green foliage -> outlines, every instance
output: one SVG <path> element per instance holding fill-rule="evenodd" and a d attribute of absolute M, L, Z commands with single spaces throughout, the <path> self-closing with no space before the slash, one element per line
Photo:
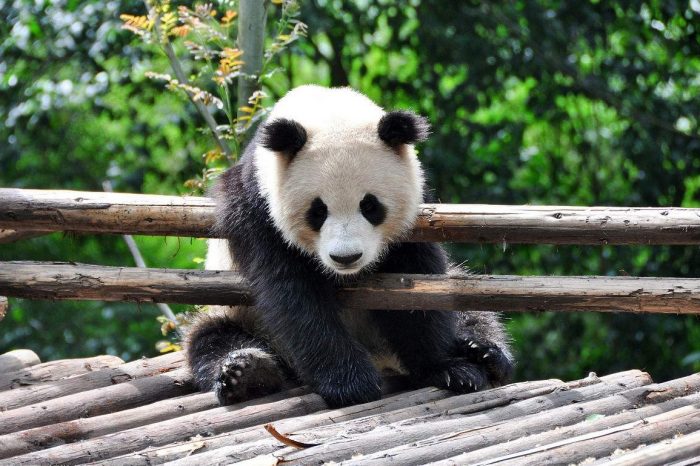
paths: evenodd
<path fill-rule="evenodd" d="M 270 102 L 265 92 L 261 90 L 267 79 L 279 71 L 274 59 L 290 45 L 306 34 L 306 25 L 297 19 L 299 8 L 297 2 L 292 0 L 272 2 L 281 5 L 280 17 L 275 26 L 275 33 L 263 53 L 262 67 L 257 75 L 246 74 L 243 70 L 245 51 L 239 49 L 237 44 L 238 30 L 236 19 L 238 15 L 234 4 L 221 6 L 227 8 L 221 16 L 211 3 L 197 4 L 192 8 L 182 5 L 175 12 L 170 0 L 145 0 L 149 14 L 141 16 L 121 14 L 122 28 L 132 32 L 142 39 L 145 45 L 156 45 L 168 58 L 171 67 L 177 78 L 162 72 L 146 71 L 145 77 L 166 83 L 166 89 L 189 98 L 207 124 L 217 147 L 206 152 L 203 156 L 205 166 L 200 175 L 187 181 L 185 185 L 194 192 L 203 193 L 210 181 L 238 159 L 242 147 L 259 121 L 266 115 Z M 234 86 L 240 79 L 252 80 L 258 89 L 249 96 L 238 96 Z M 226 124 L 216 124 L 217 112 L 224 112 Z M 179 46 L 188 52 L 186 57 L 178 56 L 175 49 Z M 189 77 L 184 74 L 184 68 L 189 70 Z"/>
<path fill-rule="evenodd" d="M 554 2 L 549 0 L 504 2 L 453 1 L 448 8 L 439 0 L 409 0 L 398 3 L 385 0 L 306 0 L 299 15 L 309 26 L 309 37 L 273 60 L 264 75 L 264 90 L 271 102 L 299 84 L 352 85 L 387 107 L 411 108 L 428 116 L 434 125 L 433 136 L 420 150 L 437 198 L 444 202 L 519 204 L 700 206 L 700 46 L 697 2 Z M 141 2 L 1 3 L 0 84 L 0 185 L 9 187 L 100 189 L 101 180 L 109 176 L 118 191 L 158 193 L 185 192 L 184 182 L 208 168 L 200 154 L 216 159 L 209 136 L 196 129 L 202 124 L 192 105 L 143 76 L 146 70 L 170 74 L 166 58 L 119 30 L 118 13 L 144 11 Z M 519 361 L 518 378 L 579 377 L 592 370 L 602 373 L 635 367 L 647 370 L 660 380 L 700 369 L 700 324 L 695 317 L 546 313 L 508 316 Z M 0 335 L 0 350 L 29 346 L 50 358 L 110 352 L 128 357 L 152 353 L 160 334 L 152 307 L 106 303 L 56 303 L 12 299 L 13 309 Z M 451 245 L 454 259 L 481 273 L 586 275 L 584 274 L 698 277 L 700 250 L 689 247 L 615 247 Z M 130 266 L 129 254 L 118 238 L 50 236 L 0 247 L 0 259 L 70 260 Z M 204 255 L 202 241 L 150 238 L 137 238 L 147 260 L 153 266 L 198 267 L 193 260 Z M 183 58 L 189 76 L 207 81 L 196 85 L 225 102 L 213 80 L 222 56 L 218 55 L 209 72 L 203 72 Z M 287 34 L 271 20 L 267 50 Z M 226 2 L 216 17 L 219 23 L 236 2 Z M 179 57 L 193 52 L 179 45 L 180 35 L 173 35 Z"/>

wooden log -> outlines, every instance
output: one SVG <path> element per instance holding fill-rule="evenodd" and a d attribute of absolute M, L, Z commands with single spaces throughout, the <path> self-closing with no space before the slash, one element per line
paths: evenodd
<path fill-rule="evenodd" d="M 689 434 L 700 429 L 700 406 L 694 404 L 622 425 L 613 427 L 609 429 L 567 439 L 555 444 L 538 447 L 528 451 L 520 453 L 514 458 L 498 462 L 499 466 L 513 466 L 525 464 L 575 464 L 591 458 L 601 458 L 609 455 L 619 449 L 626 449 L 635 448 L 639 445 L 659 442 L 680 434 Z"/>
<path fill-rule="evenodd" d="M 317 394 L 308 394 L 239 409 L 235 406 L 221 407 L 187 415 L 176 418 L 126 430 L 79 442 L 59 446 L 0 461 L 0 465 L 25 466 L 40 464 L 76 464 L 99 461 L 101 464 L 105 459 L 141 450 L 150 446 L 162 445 L 191 438 L 198 435 L 204 437 L 273 421 L 281 417 L 296 416 L 312 413 L 327 408 L 322 399 Z"/>
<path fill-rule="evenodd" d="M 21 349 L 17 350 L 14 350 L 0 355 L 0 374 L 3 374 L 23 369 L 40 363 L 40 359 L 33 351 L 26 349 Z M 0 411 L 2 410 L 2 406 L 0 403 Z"/>
<path fill-rule="evenodd" d="M 22 231 L 43 230 L 100 233 L 139 234 L 208 237 L 214 217 L 214 202 L 207 198 L 131 194 L 44 190 L 26 190 L 5 188 L 0 190 L 0 228 Z"/>
<path fill-rule="evenodd" d="M 611 207 L 517 206 L 445 204 L 424 204 L 419 209 L 416 226 L 409 239 L 413 241 L 441 241 L 510 244 L 682 244 L 689 245 L 700 244 L 700 209 Z M 26 231 L 30 230 L 210 237 L 215 214 L 214 201 L 208 198 L 43 190 L 23 190 L 6 188 L 0 190 L 0 228 Z"/>
<path fill-rule="evenodd" d="M 23 386 L 35 385 L 41 383 L 56 381 L 65 377 L 80 375 L 86 373 L 115 367 L 125 362 L 116 356 L 106 355 L 91 358 L 58 360 L 39 364 L 17 371 L 6 373 L 0 373 L 0 391 L 17 388 Z"/>
<path fill-rule="evenodd" d="M 229 445 L 252 441 L 260 438 L 263 431 L 263 424 L 209 437 L 192 440 L 181 441 L 109 459 L 102 460 L 100 463 L 105 466 L 124 465 L 146 465 L 158 464 L 187 456 L 194 452 L 206 451 Z M 450 392 L 432 387 L 422 389 L 389 397 L 373 402 L 330 411 L 323 411 L 298 417 L 287 418 L 280 421 L 275 420 L 275 426 L 285 425 L 289 422 L 307 427 L 312 427 L 392 410 L 408 406 L 418 405 L 442 399 L 450 395 Z"/>
<path fill-rule="evenodd" d="M 499 434 L 495 435 L 490 446 L 473 450 L 441 461 L 435 462 L 435 466 L 446 466 L 495 462 L 498 458 L 505 459 L 517 457 L 519 453 L 544 445 L 550 445 L 571 438 L 593 433 L 643 419 L 652 416 L 700 402 L 700 393 L 695 393 L 690 395 L 678 397 L 659 403 L 655 399 L 652 404 L 633 409 L 625 410 L 617 414 L 604 416 L 600 412 L 582 422 L 564 427 L 558 419 L 549 427 L 553 429 L 538 434 L 522 436 L 510 441 L 504 441 L 507 437 Z"/>
<path fill-rule="evenodd" d="M 350 308 L 379 309 L 389 307 L 396 310 L 470 310 L 520 312 L 543 311 L 594 311 L 695 314 L 700 313 L 700 278 L 586 277 L 539 277 L 468 275 L 463 276 L 379 274 L 356 283 L 350 283 L 339 291 L 341 297 Z M 195 304 L 251 304 L 253 300 L 246 282 L 237 272 L 170 269 L 144 269 L 124 267 L 112 267 L 67 263 L 0 262 L 0 294 L 37 299 L 88 299 L 110 301 L 163 302 Z"/>
<path fill-rule="evenodd" d="M 205 393 L 197 393 L 160 401 L 147 405 L 103 415 L 78 419 L 16 432 L 0 436 L 0 458 L 6 458 L 81 440 L 98 437 L 123 430 L 155 423 L 218 407 L 219 403 L 213 391 Z M 267 402 L 280 400 L 291 395 L 299 395 L 305 392 L 302 388 L 290 391 L 282 392 L 266 398 Z M 237 409 L 263 403 L 258 399 L 236 405 Z"/>
<path fill-rule="evenodd" d="M 694 464 L 700 456 L 700 431 L 696 431 L 685 435 L 680 435 L 654 444 L 639 448 L 627 454 L 617 455 L 597 462 L 592 466 L 597 466 L 603 464 L 611 466 L 653 466 L 686 460 L 695 459 Z"/>
<path fill-rule="evenodd" d="M 191 384 L 191 376 L 186 368 L 147 377 L 140 378 L 114 385 L 81 392 L 14 409 L 8 411 L 0 412 L 0 434 L 4 434 L 71 420 L 83 417 L 95 416 L 140 406 L 158 401 L 164 398 L 183 395 L 191 392 L 195 389 Z"/>
<path fill-rule="evenodd" d="M 3 296 L 0 296 L 0 320 L 1 322 L 4 318 L 9 308 L 9 303 L 7 297 Z"/>
<path fill-rule="evenodd" d="M 76 393 L 126 382 L 143 377 L 167 372 L 182 367 L 184 363 L 184 354 L 180 352 L 175 352 L 149 359 L 137 360 L 117 367 L 86 373 L 78 376 L 56 381 L 19 388 L 9 391 L 0 392 L 0 412 Z"/>
<path fill-rule="evenodd" d="M 517 401 L 547 394 L 574 386 L 578 386 L 578 382 L 569 384 L 556 380 L 539 381 L 518 383 L 476 393 L 433 399 L 426 397 L 422 391 L 375 402 L 307 416 L 276 421 L 273 425 L 278 432 L 307 431 L 322 432 L 322 436 L 331 436 L 352 426 L 353 432 L 362 432 L 370 430 L 377 426 L 402 421 L 420 416 L 437 415 L 449 410 L 465 407 L 472 413 L 480 412 L 498 406 L 504 406 Z M 211 465 L 232 463 L 271 453 L 280 448 L 280 442 L 269 436 L 264 436 L 261 440 L 262 425 L 245 432 L 238 431 L 217 439 L 207 439 L 199 447 L 194 455 L 184 455 L 188 451 L 179 444 L 180 450 L 171 450 L 172 454 L 167 458 L 170 462 L 176 454 L 183 458 L 173 462 L 173 466 L 206 464 Z M 432 388 L 428 395 L 436 393 L 445 394 L 450 393 Z M 163 453 L 171 453 L 161 450 L 157 459 L 163 459 Z"/>
<path fill-rule="evenodd" d="M 523 416 L 530 415 L 541 420 L 545 411 L 564 406 L 607 397 L 620 391 L 623 387 L 634 388 L 649 384 L 651 380 L 648 374 L 637 371 L 632 371 L 600 378 L 600 383 L 571 390 L 565 390 L 516 402 L 509 405 L 495 408 L 483 413 L 474 413 L 469 406 L 448 410 L 438 416 L 434 415 L 402 422 L 383 425 L 367 430 L 358 430 L 352 425 L 336 426 L 301 432 L 293 432 L 295 440 L 320 445 L 299 451 L 286 448 L 274 454 L 282 461 L 297 464 L 318 464 L 324 462 L 348 460 L 358 454 L 367 455 L 401 445 L 405 445 L 437 435 L 449 434 L 457 432 L 471 432 L 489 426 L 505 424 Z"/>
<path fill-rule="evenodd" d="M 587 422 L 591 416 L 610 416 L 625 410 L 631 410 L 640 406 L 662 402 L 700 390 L 700 374 L 662 384 L 655 384 L 616 393 L 606 397 L 589 401 L 572 406 L 565 406 L 518 418 L 509 423 L 492 423 L 481 426 L 476 430 L 472 429 L 467 432 L 462 429 L 433 436 L 429 433 L 430 429 L 426 429 L 428 438 L 413 443 L 409 446 L 406 442 L 388 449 L 347 461 L 348 465 L 368 464 L 374 461 L 390 459 L 394 464 L 409 465 L 430 463 L 451 456 L 458 451 L 467 452 L 495 445 L 500 446 L 505 450 L 513 442 L 522 441 L 524 431 L 531 437 L 558 427 Z M 543 436 L 536 439 L 527 438 L 531 441 L 543 442 L 547 436 Z M 474 464 L 471 460 L 467 461 L 460 457 L 460 464 Z M 562 435 L 560 431 L 554 431 L 552 435 Z M 529 464 L 550 464 L 548 463 L 530 462 Z M 531 445 L 542 445 L 547 443 L 534 443 Z M 571 438 L 571 430 L 568 436 L 561 439 Z M 518 457 L 518 452 L 512 457 Z"/>

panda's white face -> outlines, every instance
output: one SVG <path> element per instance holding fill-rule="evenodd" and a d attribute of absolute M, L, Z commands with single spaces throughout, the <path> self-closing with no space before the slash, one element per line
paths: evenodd
<path fill-rule="evenodd" d="M 284 112 L 286 100 L 303 87 L 293 91 L 278 103 L 270 118 L 284 118 L 299 124 L 303 137 L 292 156 L 287 156 L 280 150 L 285 144 L 273 148 L 257 147 L 255 161 L 260 189 L 267 200 L 274 223 L 286 241 L 315 256 L 327 271 L 341 275 L 355 274 L 377 261 L 388 244 L 408 232 L 414 223 L 423 188 L 423 173 L 411 145 L 403 144 L 399 147 L 392 147 L 379 138 L 377 126 L 385 112 L 362 95 L 346 89 L 327 89 L 313 87 L 312 94 L 321 93 L 326 100 L 310 114 L 298 111 Z M 295 128 L 281 125 L 281 133 Z M 276 140 L 267 145 L 274 147 Z"/>

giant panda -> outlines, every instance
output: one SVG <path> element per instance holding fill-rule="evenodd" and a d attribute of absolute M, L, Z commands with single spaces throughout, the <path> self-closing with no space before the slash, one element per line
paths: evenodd
<path fill-rule="evenodd" d="M 310 85 L 291 90 L 275 105 L 236 165 L 221 175 L 214 190 L 217 206 L 215 232 L 224 240 L 210 240 L 206 269 L 238 270 L 249 282 L 256 300 L 252 307 L 220 307 L 195 318 L 186 341 L 186 355 L 196 383 L 201 390 L 213 390 L 224 405 L 275 392 L 293 382 L 307 384 L 333 408 L 380 399 L 381 372 L 391 370 L 404 374 L 416 386 L 433 385 L 464 393 L 507 382 L 514 364 L 503 325 L 493 313 L 432 311 L 344 311 L 335 293 L 338 286 L 373 272 L 435 274 L 448 273 L 448 258 L 438 244 L 403 242 L 416 219 L 419 204 L 424 198 L 424 175 L 412 144 L 425 140 L 430 129 L 425 119 L 409 111 L 384 111 L 367 97 L 349 88 L 327 88 Z"/>

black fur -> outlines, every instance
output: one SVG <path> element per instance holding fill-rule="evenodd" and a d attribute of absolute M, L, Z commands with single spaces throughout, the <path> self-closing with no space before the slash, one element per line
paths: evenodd
<path fill-rule="evenodd" d="M 248 333 L 238 324 L 225 316 L 204 316 L 188 336 L 188 358 L 196 384 L 202 390 L 213 390 L 222 405 L 245 400 L 253 396 L 261 396 L 276 392 L 283 387 L 291 372 L 275 355 L 266 342 Z M 270 357 L 259 358 L 261 352 Z M 258 350 L 251 355 L 251 349 Z"/>
<path fill-rule="evenodd" d="M 384 222 L 387 213 L 386 208 L 373 194 L 366 194 L 361 201 L 359 206 L 362 214 L 372 225 L 377 226 Z"/>
<path fill-rule="evenodd" d="M 197 384 L 203 390 L 215 389 L 223 405 L 257 393 L 240 394 L 240 390 L 226 390 L 231 372 L 241 368 L 235 353 L 242 348 L 256 348 L 279 355 L 277 376 L 265 371 L 266 389 L 276 387 L 287 366 L 305 383 L 309 384 L 332 408 L 379 399 L 381 380 L 366 349 L 353 339 L 342 323 L 334 278 L 321 272 L 317 260 L 285 242 L 273 224 L 266 202 L 259 191 L 252 161 L 257 142 L 253 140 L 239 163 L 221 176 L 216 195 L 218 199 L 217 232 L 233 244 L 240 271 L 250 283 L 255 295 L 255 337 L 227 318 L 212 320 L 196 327 L 189 339 L 188 356 Z M 458 313 L 439 311 L 375 311 L 373 320 L 418 386 L 431 384 L 459 391 L 468 391 L 506 382 L 513 367 L 502 325 L 490 313 L 466 313 L 468 321 L 458 317 Z M 377 268 L 379 272 L 418 273 L 446 273 L 448 259 L 439 245 L 424 243 L 397 243 L 392 246 Z"/>
<path fill-rule="evenodd" d="M 325 222 L 327 218 L 328 214 L 328 209 L 325 203 L 319 198 L 315 198 L 312 202 L 306 214 L 306 221 L 314 231 L 319 231 Z"/>
<path fill-rule="evenodd" d="M 403 110 L 389 112 L 380 119 L 378 126 L 378 132 L 379 138 L 391 147 L 395 148 L 403 144 L 411 144 L 423 141 L 428 137 L 430 130 L 430 126 L 427 119 L 412 112 Z"/>
<path fill-rule="evenodd" d="M 303 147 L 306 143 L 307 139 L 307 134 L 304 128 L 300 124 L 295 121 L 287 119 L 278 119 L 265 123 L 263 127 L 260 142 L 262 146 L 270 150 L 284 154 L 291 160 Z"/>

